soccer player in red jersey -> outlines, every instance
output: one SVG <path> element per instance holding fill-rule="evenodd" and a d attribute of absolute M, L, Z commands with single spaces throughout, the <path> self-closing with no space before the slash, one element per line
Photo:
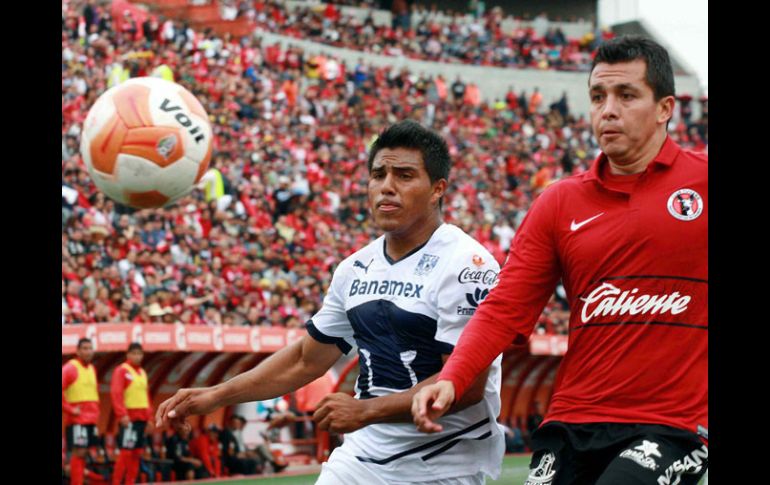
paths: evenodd
<path fill-rule="evenodd" d="M 97 431 L 96 425 L 99 417 L 99 400 L 96 371 L 92 363 L 94 352 L 92 341 L 87 338 L 82 338 L 77 342 L 76 357 L 67 362 L 62 368 L 62 409 L 65 415 L 67 452 L 71 452 L 70 465 L 70 485 L 80 485 L 84 483 L 86 453 L 89 447 L 96 445 Z"/>
<path fill-rule="evenodd" d="M 151 403 L 147 375 L 141 365 L 144 355 L 141 344 L 135 342 L 130 345 L 127 352 L 127 360 L 116 368 L 113 374 L 111 382 L 111 394 L 113 409 L 116 417 L 119 421 L 118 445 L 120 450 L 112 478 L 112 485 L 119 485 L 125 476 L 125 484 L 135 484 L 137 479 L 142 452 L 145 444 L 145 430 L 151 415 Z"/>
<path fill-rule="evenodd" d="M 682 150 L 667 134 L 667 124 L 674 110 L 674 76 L 667 51 L 653 41 L 637 37 L 620 37 L 599 46 L 589 78 L 592 129 L 602 151 L 590 170 L 553 184 L 533 203 L 514 240 L 496 286 L 476 311 L 435 383 L 423 388 L 413 399 L 412 411 L 415 424 L 423 431 L 434 432 L 442 428 L 435 420 L 463 395 L 469 383 L 514 340 L 527 339 L 560 277 L 565 285 L 571 309 L 569 347 L 557 374 L 553 396 L 543 423 L 533 435 L 533 455 L 527 485 L 600 484 L 696 484 L 708 466 L 707 336 L 708 246 L 708 155 Z"/>

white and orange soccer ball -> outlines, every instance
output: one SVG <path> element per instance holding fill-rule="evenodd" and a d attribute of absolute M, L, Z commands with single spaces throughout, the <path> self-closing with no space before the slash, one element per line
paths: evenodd
<path fill-rule="evenodd" d="M 143 77 L 130 79 L 104 92 L 91 107 L 83 126 L 80 151 L 92 179 L 98 188 L 115 201 L 136 208 L 156 208 L 170 204 L 189 192 L 207 170 L 212 152 L 212 131 L 207 114 L 198 100 L 185 88 L 175 83 L 154 77 Z"/>

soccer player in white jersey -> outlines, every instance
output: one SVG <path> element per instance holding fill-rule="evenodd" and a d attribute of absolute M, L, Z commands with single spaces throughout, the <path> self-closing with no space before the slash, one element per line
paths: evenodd
<path fill-rule="evenodd" d="M 434 382 L 464 326 L 496 281 L 499 265 L 484 247 L 457 227 L 442 221 L 441 205 L 448 183 L 450 161 L 447 145 L 441 137 L 413 121 L 402 121 L 386 129 L 371 147 L 368 163 L 370 176 L 368 190 L 371 215 L 384 235 L 344 260 L 335 271 L 322 307 L 307 324 L 307 336 L 274 354 L 254 368 L 222 384 L 207 388 L 183 389 L 162 404 L 157 411 L 157 426 L 186 426 L 185 416 L 206 414 L 222 406 L 268 399 L 291 392 L 324 374 L 342 355 L 357 349 L 360 370 L 355 398 L 343 393 L 330 394 L 319 403 L 313 417 L 320 428 L 344 434 L 344 443 L 333 451 L 316 484 L 358 484 L 483 484 L 487 476 L 498 477 L 504 449 L 504 438 L 496 421 L 500 407 L 500 355 L 441 420 L 443 431 L 431 435 L 421 433 L 414 427 L 410 411 L 412 398 L 422 386 Z"/>

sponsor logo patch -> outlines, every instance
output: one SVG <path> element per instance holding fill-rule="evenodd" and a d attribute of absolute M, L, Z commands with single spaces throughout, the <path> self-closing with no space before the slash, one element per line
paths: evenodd
<path fill-rule="evenodd" d="M 556 474 L 555 465 L 555 457 L 553 453 L 549 452 L 542 456 L 539 463 L 536 468 L 531 469 L 528 477 L 524 484 L 525 485 L 548 485 L 552 484 Z"/>
<path fill-rule="evenodd" d="M 704 444 L 700 448 L 696 449 L 681 459 L 677 460 L 668 467 L 657 479 L 657 485 L 676 485 L 680 483 L 682 475 L 696 475 L 704 471 L 708 464 L 708 449 Z"/>
<path fill-rule="evenodd" d="M 644 440 L 642 444 L 631 449 L 627 449 L 620 453 L 619 457 L 630 459 L 643 467 L 652 470 L 656 470 L 659 466 L 653 457 L 662 458 L 662 455 L 658 449 L 659 445 L 657 443 Z"/>
<path fill-rule="evenodd" d="M 377 281 L 379 280 L 363 281 L 357 279 L 352 282 L 348 296 L 363 295 L 379 295 L 402 296 L 408 298 L 420 298 L 424 285 L 420 285 L 409 282 L 405 283 L 401 281 L 389 280 Z"/>
<path fill-rule="evenodd" d="M 483 289 L 477 287 L 473 293 L 466 293 L 466 300 L 470 306 L 468 307 L 457 306 L 457 314 L 462 315 L 473 315 L 475 312 L 478 306 L 489 294 L 489 290 L 487 289 L 481 290 Z"/>
<path fill-rule="evenodd" d="M 465 267 L 460 272 L 458 276 L 458 281 L 463 284 L 482 284 L 490 286 L 496 282 L 498 275 L 498 273 L 492 269 L 484 270 L 471 269 L 470 267 Z"/>
<path fill-rule="evenodd" d="M 674 316 L 686 311 L 692 297 L 675 291 L 668 294 L 647 294 L 640 292 L 639 288 L 634 288 L 630 290 L 622 290 L 609 282 L 605 282 L 596 288 L 585 297 L 581 298 L 584 303 L 580 316 L 582 322 L 586 323 L 601 316 L 648 315 L 669 313 Z"/>

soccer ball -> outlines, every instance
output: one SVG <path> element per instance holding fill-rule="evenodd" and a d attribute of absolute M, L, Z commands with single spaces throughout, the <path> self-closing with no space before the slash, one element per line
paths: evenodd
<path fill-rule="evenodd" d="M 142 77 L 130 79 L 110 89 L 101 95 L 90 109 L 83 126 L 80 149 L 82 157 L 95 185 L 114 201 L 136 208 L 155 208 L 168 205 L 189 192 L 207 170 L 212 152 L 212 131 L 207 114 L 198 100 L 185 88 L 175 83 L 154 77 Z"/>

